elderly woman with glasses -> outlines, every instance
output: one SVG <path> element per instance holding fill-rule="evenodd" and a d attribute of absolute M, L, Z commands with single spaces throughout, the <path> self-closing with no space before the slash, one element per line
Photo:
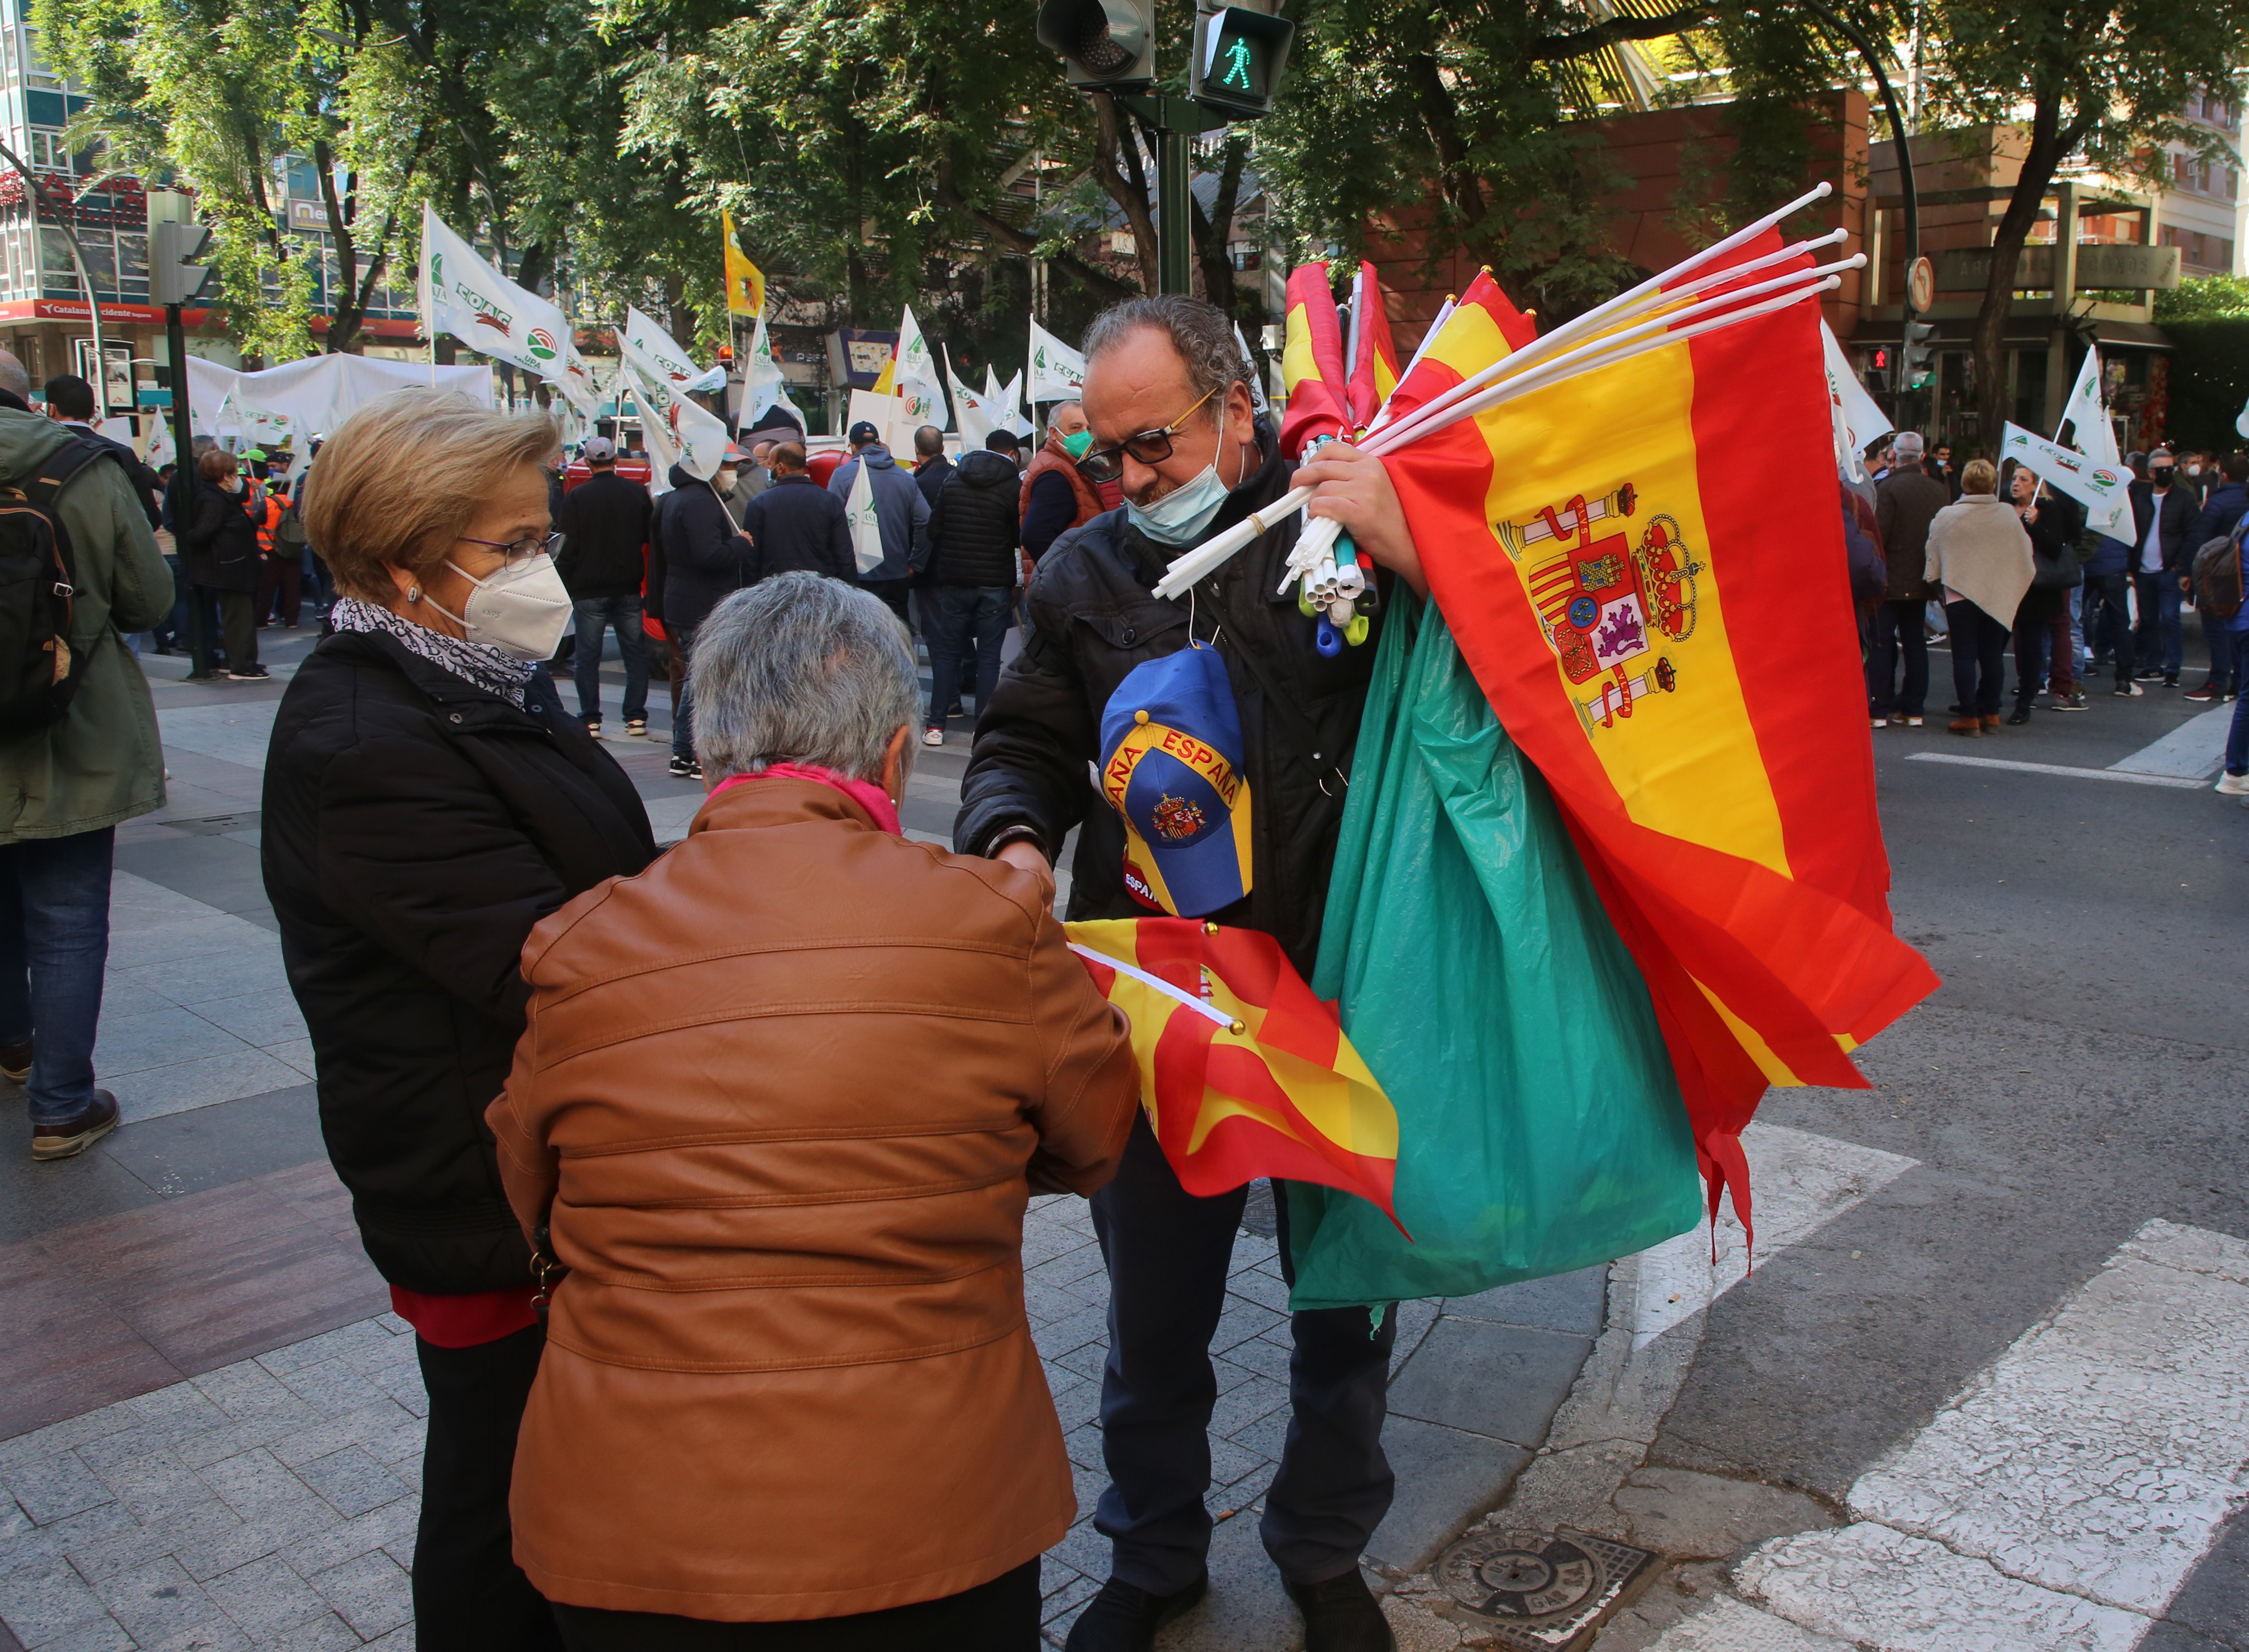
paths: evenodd
<path fill-rule="evenodd" d="M 289 978 L 313 1041 L 322 1130 L 368 1255 L 414 1333 L 430 1408 L 412 1585 L 420 1647 L 478 1650 L 556 1646 L 552 1614 L 512 1561 L 506 1503 L 518 1426 L 545 1340 L 533 1306 L 532 1252 L 506 1203 L 483 1111 L 504 1084 L 528 995 L 518 960 L 533 926 L 586 889 L 647 866 L 656 851 L 641 799 L 617 764 L 564 707 L 542 668 L 573 609 L 551 563 L 545 457 L 556 440 L 546 420 L 501 414 L 453 395 L 409 389 L 352 415 L 321 451 L 305 508 L 307 527 L 339 589 L 328 634 L 299 667 L 278 710 L 266 767 L 261 857 Z"/>
<path fill-rule="evenodd" d="M 911 642 L 877 598 L 811 572 L 787 572 L 723 600 L 703 625 L 690 664 L 696 751 L 710 791 L 684 842 L 644 873 L 588 893 L 534 930 L 523 956 L 533 996 L 506 1093 L 487 1113 L 515 1210 L 560 1269 L 545 1359 L 522 1427 L 513 1503 L 516 1556 L 554 1606 L 571 1652 L 1034 1651 L 1039 1642 L 1039 1558 L 1075 1518 L 1071 1470 L 1023 1305 L 1022 1219 L 1032 1192 L 1090 1192 L 1114 1171 L 1135 1114 L 1140 1081 L 1123 1025 L 1069 950 L 1041 878 L 904 838 L 897 808 L 912 765 L 919 709 Z"/>

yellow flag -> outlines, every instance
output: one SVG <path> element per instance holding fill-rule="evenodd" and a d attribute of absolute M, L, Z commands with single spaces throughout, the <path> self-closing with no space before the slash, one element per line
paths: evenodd
<path fill-rule="evenodd" d="M 878 395 L 893 395 L 897 394 L 895 380 L 898 360 L 896 350 L 886 362 L 872 393 Z"/>
<path fill-rule="evenodd" d="M 765 304 L 765 279 L 760 271 L 739 249 L 731 213 L 721 210 L 728 309 L 730 314 L 755 318 L 762 313 Z"/>

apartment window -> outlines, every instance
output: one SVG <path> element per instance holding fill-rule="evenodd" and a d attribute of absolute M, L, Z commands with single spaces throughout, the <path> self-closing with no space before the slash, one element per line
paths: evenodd
<path fill-rule="evenodd" d="M 2199 192 L 2207 195 L 2211 193 L 2211 168 L 2210 163 L 2205 161 L 2197 163 L 2197 188 Z"/>
<path fill-rule="evenodd" d="M 2183 154 L 2177 154 L 2173 156 L 2174 165 L 2173 168 L 2175 182 L 2178 188 L 2184 189 L 2191 186 L 2191 162 L 2189 157 Z"/>
<path fill-rule="evenodd" d="M 2229 168 L 2225 174 L 2225 198 L 2230 201 L 2238 200 L 2239 176 L 2238 170 Z"/>

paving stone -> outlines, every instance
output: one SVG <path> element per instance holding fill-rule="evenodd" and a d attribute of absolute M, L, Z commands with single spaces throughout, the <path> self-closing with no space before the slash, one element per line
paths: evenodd
<path fill-rule="evenodd" d="M 36 1648 L 86 1623 L 112 1623 L 105 1606 L 73 1568 L 58 1557 L 49 1557 L 35 1564 L 0 1574 L 0 1620 L 27 1646 Z"/>
<path fill-rule="evenodd" d="M 410 1583 L 407 1573 L 386 1555 L 375 1552 L 311 1575 L 307 1580 L 327 1601 L 338 1615 L 365 1640 L 383 1635 L 411 1620 Z"/>
<path fill-rule="evenodd" d="M 366 1447 L 392 1442 L 402 1429 L 410 1430 L 418 1444 L 423 1431 L 421 1422 L 387 1394 L 340 1416 L 334 1416 L 277 1437 L 271 1448 L 277 1460 L 293 1469 L 331 1455 L 348 1446 Z"/>
<path fill-rule="evenodd" d="M 1105 1580 L 1111 1562 L 1112 1550 L 1110 1539 L 1097 1531 L 1089 1519 L 1073 1525 L 1060 1542 L 1047 1553 L 1047 1559 L 1085 1576 Z"/>
<path fill-rule="evenodd" d="M 1107 1332 L 1106 1316 L 1104 1311 L 1089 1306 L 1066 1319 L 1056 1320 L 1034 1332 L 1034 1340 L 1043 1359 L 1059 1359 L 1074 1351 L 1097 1342 L 1105 1342 Z"/>
<path fill-rule="evenodd" d="M 1606 1299 L 1606 1267 L 1594 1266 L 1553 1277 L 1503 1286 L 1475 1295 L 1448 1299 L 1442 1306 L 1446 1315 L 1551 1330 L 1587 1337 L 1598 1334 L 1603 1326 Z"/>
<path fill-rule="evenodd" d="M 223 1617 L 210 1621 L 159 1642 L 141 1643 L 145 1652 L 265 1652 L 265 1649 L 254 1642 L 240 1627 Z"/>
<path fill-rule="evenodd" d="M 177 1554 L 185 1546 L 217 1541 L 239 1529 L 243 1522 L 230 1509 L 215 1498 L 149 1523 L 134 1522 L 128 1529 L 102 1534 L 68 1548 L 66 1556 L 83 1576 L 96 1583 L 162 1556 Z"/>
<path fill-rule="evenodd" d="M 1292 1414 L 1290 1408 L 1283 1405 L 1227 1436 L 1236 1444 L 1254 1455 L 1276 1462 L 1281 1457 Z"/>
<path fill-rule="evenodd" d="M 1107 1361 L 1108 1350 L 1105 1340 L 1087 1343 L 1050 1359 L 1051 1365 L 1076 1375 L 1098 1381 L 1101 1378 Z"/>
<path fill-rule="evenodd" d="M 209 1595 L 230 1619 L 260 1643 L 270 1643 L 280 1632 L 332 1615 L 324 1599 L 278 1556 L 269 1556 L 209 1580 L 204 1586 Z"/>
<path fill-rule="evenodd" d="M 1073 1619 L 1078 1609 L 1098 1593 L 1104 1580 L 1077 1575 L 1047 1596 L 1042 1602 L 1042 1622 L 1056 1622 Z"/>
<path fill-rule="evenodd" d="M 1091 1470 L 1099 1470 L 1103 1467 L 1102 1431 L 1097 1425 L 1089 1424 L 1066 1433 L 1064 1442 L 1069 1457 L 1073 1463 Z"/>
<path fill-rule="evenodd" d="M 113 1494 L 75 1452 L 67 1451 L 0 1470 L 0 1482 L 35 1523 L 45 1524 L 113 1500 Z"/>
<path fill-rule="evenodd" d="M 268 1450 L 259 1448 L 203 1470 L 203 1481 L 247 1520 L 262 1524 L 301 1525 L 307 1533 L 333 1524 L 335 1517 L 309 1487 Z"/>
<path fill-rule="evenodd" d="M 80 1447 L 80 1454 L 134 1516 L 146 1523 L 208 1501 L 210 1491 L 174 1450 L 163 1449 L 150 1450 L 145 1443 L 114 1436 Z"/>
<path fill-rule="evenodd" d="M 1214 1485 L 1230 1485 L 1262 1468 L 1270 1468 L 1275 1460 L 1248 1450 L 1229 1439 L 1220 1437 L 1210 1440 L 1211 1474 Z"/>
<path fill-rule="evenodd" d="M 1438 1321 L 1389 1390 L 1390 1412 L 1533 1448 L 1540 1443 L 1592 1347 L 1585 1338 L 1448 1318 Z"/>
<path fill-rule="evenodd" d="M 363 1646 L 362 1639 L 341 1619 L 330 1611 L 306 1623 L 299 1624 L 282 1631 L 260 1644 L 259 1652 L 346 1652 Z M 409 1625 L 402 1632 L 410 1637 L 413 1627 Z"/>
<path fill-rule="evenodd" d="M 1246 1381 L 1219 1396 L 1214 1408 L 1209 1430 L 1214 1436 L 1235 1439 L 1242 1429 L 1289 1404 L 1289 1393 L 1285 1385 L 1265 1377 L 1252 1374 Z"/>
<path fill-rule="evenodd" d="M 279 1374 L 285 1387 L 329 1417 L 340 1416 L 391 1397 L 367 1373 L 347 1359 L 338 1357 Z"/>
<path fill-rule="evenodd" d="M 347 1519 L 383 1506 L 406 1494 L 408 1487 L 355 1444 L 296 1468 L 298 1477 Z"/>
<path fill-rule="evenodd" d="M 1478 1515 L 1496 1505 L 1532 1454 L 1520 1446 L 1393 1415 L 1386 1424 L 1382 1443 L 1397 1481 L 1391 1508 L 1367 1546 L 1368 1557 L 1407 1573 L 1420 1572 L 1443 1546 L 1468 1527 Z"/>
<path fill-rule="evenodd" d="M 279 1377 L 334 1360 L 359 1356 L 377 1357 L 385 1352 L 391 1334 L 371 1318 L 316 1335 L 258 1356 L 255 1363 Z"/>
<path fill-rule="evenodd" d="M 308 1577 L 396 1543 L 411 1544 L 418 1520 L 420 1500 L 418 1494 L 409 1492 L 407 1496 L 352 1519 L 291 1543 L 282 1550 L 282 1556 L 299 1573 Z"/>
<path fill-rule="evenodd" d="M 36 1652 L 135 1652 L 136 1642 L 105 1612 L 97 1621 L 86 1623 L 52 1640 L 38 1642 Z"/>
<path fill-rule="evenodd" d="M 1252 1301 L 1274 1313 L 1285 1315 L 1290 1313 L 1289 1288 L 1283 1280 L 1254 1266 L 1239 1269 L 1229 1277 L 1228 1294 Z"/>
<path fill-rule="evenodd" d="M 11 1504 L 0 1505 L 0 1512 L 13 1512 L 14 1521 L 0 1522 L 0 1574 L 40 1567 L 51 1562 L 68 1559 L 73 1550 L 141 1528 L 124 1505 L 113 1502 L 37 1527 Z"/>
<path fill-rule="evenodd" d="M 1288 1381 L 1291 1348 L 1284 1343 L 1277 1343 L 1269 1337 L 1260 1336 L 1241 1342 L 1227 1350 L 1224 1357 L 1230 1363 L 1250 1370 L 1270 1380 L 1284 1383 Z"/>
<path fill-rule="evenodd" d="M 113 1617 L 142 1644 L 162 1641 L 221 1617 L 219 1608 L 175 1559 L 166 1555 L 97 1584 L 96 1593 Z"/>
<path fill-rule="evenodd" d="M 1221 1314 L 1210 1347 L 1214 1353 L 1225 1353 L 1240 1343 L 1288 1323 L 1287 1316 L 1241 1296 L 1229 1296 Z"/>
<path fill-rule="evenodd" d="M 306 1415 L 306 1402 L 257 1360 L 245 1360 L 210 1371 L 192 1379 L 192 1385 L 232 1418 L 242 1420 L 279 1413 L 289 1415 Z"/>
<path fill-rule="evenodd" d="M 87 1443 L 134 1429 L 141 1426 L 141 1419 L 128 1403 L 120 1402 L 0 1442 L 0 1471 L 17 1463 L 52 1456 Z"/>

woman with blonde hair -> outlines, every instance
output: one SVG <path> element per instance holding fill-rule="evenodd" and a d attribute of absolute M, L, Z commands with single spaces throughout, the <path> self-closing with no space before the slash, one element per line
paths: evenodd
<path fill-rule="evenodd" d="M 1998 497 L 1997 469 L 1981 458 L 1969 462 L 1962 472 L 1963 496 L 1932 518 L 1927 542 L 1924 577 L 1943 585 L 1957 702 L 1950 732 L 1973 737 L 2000 728 L 2005 656 L 2012 624 L 2035 575 L 2032 543 L 2014 505 Z"/>
<path fill-rule="evenodd" d="M 620 767 L 565 708 L 543 668 L 573 611 L 554 566 L 545 460 L 557 440 L 552 424 L 418 388 L 389 394 L 354 414 L 323 448 L 305 501 L 306 525 L 338 588 L 328 634 L 300 666 L 277 712 L 266 769 L 261 857 L 289 978 L 313 1042 L 322 1129 L 368 1252 L 413 1330 L 430 1404 L 413 1584 L 418 1645 L 426 1652 L 559 1646 L 548 1607 L 513 1563 L 507 1503 L 518 1428 L 545 1341 L 532 1305 L 531 1251 L 510 1210 L 482 1113 L 505 1082 L 528 997 L 518 957 L 533 926 L 588 888 L 647 867 L 656 850 L 641 799 Z"/>

